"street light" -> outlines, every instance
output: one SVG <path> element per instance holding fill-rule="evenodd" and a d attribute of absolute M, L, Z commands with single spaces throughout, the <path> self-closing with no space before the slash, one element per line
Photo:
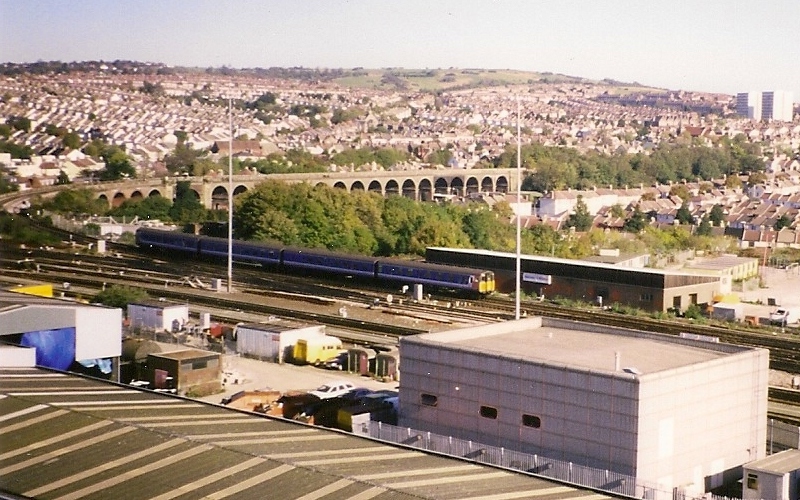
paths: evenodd
<path fill-rule="evenodd" d="M 232 218 L 233 206 L 232 200 L 233 194 L 232 169 L 233 127 L 232 118 L 232 100 L 230 96 L 228 100 L 229 108 L 229 147 L 228 182 L 228 251 L 227 274 L 227 292 L 232 294 L 232 240 L 233 233 L 232 229 L 233 217 Z"/>

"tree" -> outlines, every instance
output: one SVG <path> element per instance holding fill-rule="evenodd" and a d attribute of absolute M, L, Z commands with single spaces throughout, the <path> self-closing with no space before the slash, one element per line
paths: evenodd
<path fill-rule="evenodd" d="M 114 216 L 137 217 L 141 219 L 154 220 L 171 220 L 170 211 L 173 205 L 171 201 L 161 196 L 151 196 L 141 199 L 131 199 L 124 201 L 120 206 L 110 209 L 107 215 Z"/>
<path fill-rule="evenodd" d="M 678 184 L 670 187 L 670 196 L 676 196 L 680 198 L 683 202 L 687 202 L 691 198 L 691 194 L 689 190 L 685 184 Z"/>
<path fill-rule="evenodd" d="M 712 208 L 709 214 L 709 221 L 715 226 L 720 226 L 724 223 L 725 217 L 724 212 L 722 206 L 716 203 Z"/>
<path fill-rule="evenodd" d="M 688 204 L 685 200 L 678 210 L 676 214 L 676 220 L 678 220 L 680 224 L 693 224 L 693 218 L 691 212 L 688 207 Z"/>
<path fill-rule="evenodd" d="M 105 168 L 100 172 L 100 180 L 119 180 L 125 178 L 136 178 L 136 172 L 127 155 L 122 149 L 117 146 L 109 146 L 102 152 L 101 156 L 106 164 Z"/>
<path fill-rule="evenodd" d="M 175 200 L 169 212 L 171 219 L 176 222 L 186 223 L 207 221 L 208 217 L 208 213 L 201 203 L 198 196 L 192 190 L 188 181 L 180 181 L 176 183 L 176 195 Z"/>
<path fill-rule="evenodd" d="M 725 187 L 732 189 L 738 189 L 742 187 L 742 182 L 738 175 L 730 175 L 725 180 Z"/>
<path fill-rule="evenodd" d="M 779 231 L 784 228 L 791 228 L 793 221 L 787 214 L 782 214 L 776 221 L 774 225 L 774 229 Z"/>
<path fill-rule="evenodd" d="M 188 146 L 181 142 L 179 142 L 171 153 L 165 156 L 164 160 L 167 170 L 171 173 L 180 173 L 193 174 L 195 165 L 206 156 L 207 152 L 196 150 Z"/>
<path fill-rule="evenodd" d="M 62 143 L 64 147 L 75 150 L 80 148 L 81 142 L 80 136 L 75 132 L 69 132 L 62 136 Z"/>
<path fill-rule="evenodd" d="M 451 152 L 447 149 L 441 149 L 431 152 L 428 156 L 428 162 L 432 164 L 447 166 L 453 157 Z"/>
<path fill-rule="evenodd" d="M 566 223 L 568 227 L 574 227 L 576 231 L 582 232 L 586 231 L 592 227 L 593 219 L 592 215 L 589 212 L 585 202 L 583 201 L 583 197 L 579 194 L 574 211 L 567 219 Z"/>
<path fill-rule="evenodd" d="M 70 178 L 64 170 L 61 170 L 56 180 L 56 184 L 59 185 L 63 185 L 70 184 L 71 182 Z"/>
<path fill-rule="evenodd" d="M 120 308 L 126 311 L 128 304 L 146 299 L 148 296 L 147 292 L 143 289 L 121 285 L 112 285 L 95 295 L 91 302 L 106 305 L 104 306 Z"/>
<path fill-rule="evenodd" d="M 640 210 L 638 205 L 636 205 L 630 217 L 625 221 L 623 225 L 623 229 L 628 232 L 637 233 L 641 232 L 648 224 L 645 216 Z"/>
<path fill-rule="evenodd" d="M 759 172 L 754 172 L 749 176 L 747 181 L 748 185 L 753 186 L 765 183 L 767 181 L 767 177 L 765 173 L 758 171 Z"/>
<path fill-rule="evenodd" d="M 69 189 L 60 191 L 50 200 L 44 203 L 42 207 L 56 212 L 68 214 L 103 214 L 106 210 L 106 204 L 100 200 L 96 199 L 95 194 L 92 190 L 84 188 L 78 189 Z"/>
<path fill-rule="evenodd" d="M 701 236 L 709 236 L 711 233 L 711 225 L 709 219 L 709 215 L 705 214 L 702 218 L 700 222 L 696 231 L 696 235 Z"/>
<path fill-rule="evenodd" d="M 26 117 L 17 116 L 13 116 L 6 120 L 7 122 L 12 128 L 26 132 L 30 132 L 31 128 L 31 121 Z"/>

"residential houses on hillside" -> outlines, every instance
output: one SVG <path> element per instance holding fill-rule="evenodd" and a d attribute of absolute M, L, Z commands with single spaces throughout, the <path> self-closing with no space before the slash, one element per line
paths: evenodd
<path fill-rule="evenodd" d="M 624 222 L 615 206 L 631 211 L 636 204 L 658 224 L 673 224 L 678 209 L 685 201 L 697 221 L 717 203 L 725 209 L 727 227 L 747 231 L 768 231 L 782 215 L 797 223 L 800 170 L 800 118 L 790 122 L 761 122 L 736 117 L 734 96 L 683 92 L 636 92 L 634 87 L 626 94 L 601 83 L 547 83 L 447 91 L 436 97 L 430 93 L 377 89 L 352 89 L 324 83 L 203 74 L 153 75 L 147 77 L 164 89 L 158 96 L 138 91 L 144 82 L 131 76 L 100 73 L 24 76 L 0 78 L 0 120 L 23 116 L 31 121 L 30 131 L 14 130 L 9 141 L 30 146 L 36 154 L 30 160 L 19 161 L 0 155 L 0 162 L 13 172 L 21 188 L 52 183 L 62 171 L 72 180 L 105 166 L 78 151 L 65 149 L 58 138 L 42 130 L 48 124 L 78 133 L 84 142 L 96 137 L 124 147 L 140 169 L 154 175 L 164 171 L 161 161 L 180 141 L 220 156 L 228 155 L 231 123 L 236 137 L 233 154 L 253 158 L 300 148 L 313 154 L 330 154 L 354 147 L 391 147 L 415 153 L 411 161 L 396 165 L 396 169 L 427 168 L 430 154 L 446 148 L 454 158 L 444 168 L 469 169 L 498 156 L 516 141 L 517 123 L 525 132 L 524 140 L 586 152 L 647 154 L 662 141 L 684 136 L 697 143 L 710 145 L 721 138 L 741 135 L 762 145 L 768 182 L 739 191 L 726 190 L 720 182 L 709 192 L 700 192 L 699 185 L 688 183 L 692 197 L 684 201 L 670 195 L 670 186 L 639 186 L 620 189 L 601 187 L 585 191 L 553 191 L 540 198 L 529 218 L 559 227 L 582 197 L 597 226 L 613 228 Z M 312 105 L 328 110 L 315 118 L 321 125 L 312 128 L 311 117 L 276 113 L 268 124 L 256 117 L 256 111 L 234 107 L 229 115 L 227 98 L 253 100 L 269 91 L 283 110 Z M 331 119 L 334 110 L 355 108 L 364 111 L 357 119 L 334 123 Z M 331 165 L 331 171 L 356 169 Z M 359 168 L 380 169 L 380 165 L 370 164 Z"/>

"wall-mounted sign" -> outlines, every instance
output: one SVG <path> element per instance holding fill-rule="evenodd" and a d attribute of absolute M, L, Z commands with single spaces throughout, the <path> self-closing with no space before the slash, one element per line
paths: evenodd
<path fill-rule="evenodd" d="M 528 282 L 543 284 L 547 284 L 548 285 L 552 284 L 552 275 L 547 275 L 532 273 L 523 273 L 523 281 Z"/>

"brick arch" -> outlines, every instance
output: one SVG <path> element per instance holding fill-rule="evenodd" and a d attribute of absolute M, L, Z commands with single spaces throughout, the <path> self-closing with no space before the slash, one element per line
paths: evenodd
<path fill-rule="evenodd" d="M 495 181 L 495 191 L 498 192 L 509 193 L 509 182 L 507 177 L 503 176 L 498 176 Z"/>
<path fill-rule="evenodd" d="M 224 186 L 218 186 L 213 189 L 211 196 L 211 209 L 216 210 L 227 210 L 228 206 L 228 191 Z"/>
<path fill-rule="evenodd" d="M 132 200 L 141 200 L 145 197 L 144 196 L 142 192 L 138 190 L 134 190 L 130 195 L 129 199 Z"/>
<path fill-rule="evenodd" d="M 400 195 L 400 187 L 396 180 L 390 178 L 387 182 L 385 186 L 385 192 L 386 196 L 395 195 Z"/>
<path fill-rule="evenodd" d="M 450 185 L 450 193 L 448 194 L 453 194 L 463 196 L 465 191 L 464 190 L 464 184 L 462 178 L 454 178 Z"/>
<path fill-rule="evenodd" d="M 413 180 L 408 179 L 402 183 L 402 195 L 405 197 L 416 200 L 417 198 L 417 187 Z"/>
<path fill-rule="evenodd" d="M 383 194 L 383 187 L 378 180 L 374 180 L 370 182 L 368 189 L 369 192 L 376 192 L 380 194 Z"/>
<path fill-rule="evenodd" d="M 110 206 L 109 200 L 107 196 L 104 194 L 100 194 L 97 199 L 105 204 L 106 207 Z"/>
<path fill-rule="evenodd" d="M 333 186 L 334 188 L 346 190 L 347 188 L 347 187 L 345 183 L 341 181 L 336 181 Z"/>
<path fill-rule="evenodd" d="M 157 197 L 163 196 L 161 192 L 157 189 L 154 189 L 149 192 L 148 197 L 154 197 L 159 196 Z"/>
<path fill-rule="evenodd" d="M 117 192 L 113 197 L 111 201 L 111 207 L 114 208 L 118 207 L 123 204 L 126 200 L 126 198 L 125 194 L 121 192 Z"/>
<path fill-rule="evenodd" d="M 434 186 L 434 192 L 437 194 L 450 194 L 450 187 L 446 179 L 442 178 L 436 178 Z"/>
<path fill-rule="evenodd" d="M 429 179 L 422 179 L 419 184 L 418 190 L 419 194 L 419 201 L 433 201 L 433 190 L 431 182 Z"/>
<path fill-rule="evenodd" d="M 351 186 L 350 190 L 353 191 L 365 191 L 365 189 L 364 184 L 360 181 L 355 181 Z"/>
<path fill-rule="evenodd" d="M 468 177 L 466 181 L 466 187 L 465 194 L 476 193 L 480 192 L 480 186 L 476 177 Z"/>
<path fill-rule="evenodd" d="M 482 179 L 480 188 L 481 192 L 494 192 L 494 182 L 492 178 L 487 176 Z"/>
<path fill-rule="evenodd" d="M 234 188 L 233 193 L 234 197 L 247 192 L 248 191 L 248 187 L 244 185 L 239 185 Z"/>

